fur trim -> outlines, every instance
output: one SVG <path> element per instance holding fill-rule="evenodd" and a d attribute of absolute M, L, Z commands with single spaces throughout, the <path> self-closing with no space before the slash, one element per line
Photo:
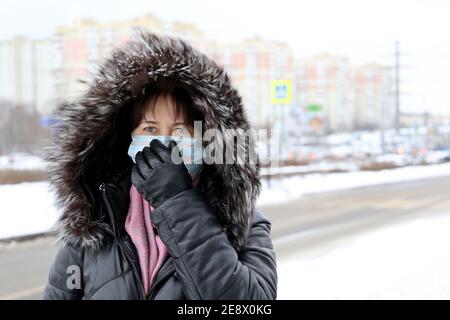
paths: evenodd
<path fill-rule="evenodd" d="M 109 226 L 94 216 L 96 183 L 103 181 L 131 162 L 126 150 L 132 138 L 120 131 L 120 125 L 130 108 L 130 104 L 143 90 L 147 84 L 169 78 L 173 79 L 189 89 L 195 106 L 204 116 L 203 129 L 217 128 L 223 132 L 225 144 L 234 138 L 226 134 L 225 129 L 249 129 L 249 124 L 240 96 L 222 67 L 195 49 L 183 39 L 157 35 L 140 29 L 130 42 L 123 47 L 115 49 L 110 57 L 99 68 L 86 93 L 75 101 L 59 106 L 54 114 L 55 120 L 54 138 L 47 157 L 51 187 L 56 195 L 57 204 L 61 211 L 58 227 L 60 239 L 82 247 L 94 249 L 99 248 L 111 232 Z M 249 230 L 253 208 L 261 187 L 259 179 L 259 163 L 238 164 L 213 165 L 222 182 L 223 193 L 216 207 L 220 219 L 226 228 L 235 248 L 242 247 Z"/>

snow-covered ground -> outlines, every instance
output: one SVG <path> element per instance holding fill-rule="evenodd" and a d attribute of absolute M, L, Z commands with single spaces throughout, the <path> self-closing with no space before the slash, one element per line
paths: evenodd
<path fill-rule="evenodd" d="M 374 185 L 448 175 L 450 176 L 450 163 L 437 165 L 409 167 L 373 172 L 353 172 L 329 174 L 315 174 L 278 179 L 272 179 L 270 189 L 264 179 L 262 193 L 258 200 L 258 206 L 276 203 L 283 203 L 301 197 L 302 195 Z M 32 182 L 7 185 L 0 185 L 0 239 L 37 233 L 48 231 L 57 219 L 57 211 L 53 204 L 53 196 L 48 190 L 48 182 Z"/>
<path fill-rule="evenodd" d="M 28 182 L 24 183 L 7 185 L 0 185 L 0 239 L 26 235 L 36 234 L 49 231 L 57 219 L 57 211 L 54 206 L 52 194 L 48 190 L 48 182 Z"/>
<path fill-rule="evenodd" d="M 299 166 L 289 166 L 266 168 L 261 168 L 261 176 L 264 176 L 278 174 L 287 174 L 300 173 L 307 174 L 311 172 L 318 171 L 330 171 L 334 170 L 349 171 L 354 171 L 359 170 L 359 166 L 353 161 L 329 162 L 324 161 L 319 163 Z"/>
<path fill-rule="evenodd" d="M 263 189 L 261 195 L 258 200 L 258 205 L 261 206 L 276 203 L 283 203 L 300 197 L 306 194 L 311 194 L 375 185 L 406 181 L 450 175 L 450 163 L 422 166 L 413 166 L 377 171 L 358 171 L 341 173 L 321 174 L 310 174 L 302 176 L 298 176 L 286 177 L 278 179 L 271 179 L 270 183 L 270 187 L 267 179 L 263 179 Z"/>
<path fill-rule="evenodd" d="M 393 225 L 350 237 L 334 246 L 320 249 L 316 248 L 286 256 L 277 259 L 279 280 L 278 291 L 278 299 L 408 299 L 423 298 L 450 299 L 450 211 L 430 218 L 417 219 L 411 222 Z M 380 184 L 450 175 L 450 163 L 429 166 L 404 168 L 373 172 L 356 172 L 321 175 L 311 175 L 273 180 L 271 188 L 264 181 L 264 188 L 258 204 L 265 204 L 285 202 L 306 194 Z M 0 186 L 0 239 L 33 234 L 49 231 L 53 227 L 58 215 L 47 182 L 35 182 Z"/>
<path fill-rule="evenodd" d="M 41 157 L 32 155 L 25 153 L 12 153 L 14 154 L 0 156 L 0 169 L 24 170 L 46 170 L 46 163 Z"/>
<path fill-rule="evenodd" d="M 301 252 L 283 259 L 277 259 L 279 280 L 278 289 L 278 299 L 450 299 L 450 212 L 443 214 L 414 220 L 410 222 L 390 226 L 355 236 L 334 249 L 324 252 L 317 251 Z"/>

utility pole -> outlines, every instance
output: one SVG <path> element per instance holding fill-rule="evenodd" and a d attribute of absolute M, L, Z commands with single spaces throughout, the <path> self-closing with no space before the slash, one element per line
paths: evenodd
<path fill-rule="evenodd" d="M 395 125 L 396 133 L 399 134 L 400 130 L 400 76 L 400 44 L 398 40 L 395 43 L 395 108 L 396 106 L 395 113 Z"/>

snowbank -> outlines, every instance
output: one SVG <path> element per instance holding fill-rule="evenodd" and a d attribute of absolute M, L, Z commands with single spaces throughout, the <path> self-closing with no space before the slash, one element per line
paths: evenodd
<path fill-rule="evenodd" d="M 375 231 L 356 236 L 345 245 L 337 248 L 327 253 L 316 256 L 311 253 L 301 253 L 286 259 L 277 260 L 279 277 L 278 294 L 278 299 L 449 299 L 450 295 L 450 228 L 450 212 L 432 217 L 414 220 L 410 222 L 383 228 Z"/>
<path fill-rule="evenodd" d="M 263 205 L 286 202 L 306 194 L 337 190 L 380 184 L 450 175 L 450 163 L 422 167 L 418 166 L 374 172 L 353 172 L 330 174 L 318 174 L 272 180 L 270 189 L 268 188 L 267 181 L 263 180 L 263 190 L 257 205 Z M 0 185 L 0 239 L 9 237 L 26 235 L 48 231 L 55 222 L 58 215 L 53 204 L 53 196 L 48 189 L 48 182 L 34 182 L 9 185 Z"/>
<path fill-rule="evenodd" d="M 46 170 L 46 163 L 41 157 L 29 154 L 23 153 L 15 153 L 13 154 L 0 156 L 0 169 L 21 170 Z"/>
<path fill-rule="evenodd" d="M 54 206 L 52 194 L 48 190 L 48 182 L 33 182 L 31 183 L 24 183 L 8 185 L 0 185 L 0 239 L 28 235 L 36 234 L 49 231 L 57 219 L 57 211 Z"/>
<path fill-rule="evenodd" d="M 286 202 L 300 197 L 303 195 L 361 187 L 422 179 L 450 175 L 450 163 L 423 166 L 414 166 L 378 171 L 361 171 L 340 173 L 322 174 L 312 174 L 301 176 L 286 177 L 278 179 L 271 179 L 269 188 L 267 179 L 263 179 L 263 189 L 258 201 L 259 206 Z"/>

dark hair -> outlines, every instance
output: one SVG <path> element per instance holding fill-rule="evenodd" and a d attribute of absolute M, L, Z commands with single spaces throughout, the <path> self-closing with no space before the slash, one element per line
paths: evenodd
<path fill-rule="evenodd" d="M 158 98 L 162 96 L 163 98 L 170 97 L 173 99 L 175 106 L 175 116 L 178 117 L 182 113 L 186 124 L 194 125 L 194 121 L 199 120 L 203 118 L 200 112 L 194 108 L 191 96 L 187 90 L 171 82 L 164 82 L 157 84 L 147 85 L 144 90 L 144 93 L 141 95 L 133 102 L 129 119 L 130 119 L 129 127 L 132 132 L 138 126 L 149 109 L 154 113 L 154 108 Z"/>

